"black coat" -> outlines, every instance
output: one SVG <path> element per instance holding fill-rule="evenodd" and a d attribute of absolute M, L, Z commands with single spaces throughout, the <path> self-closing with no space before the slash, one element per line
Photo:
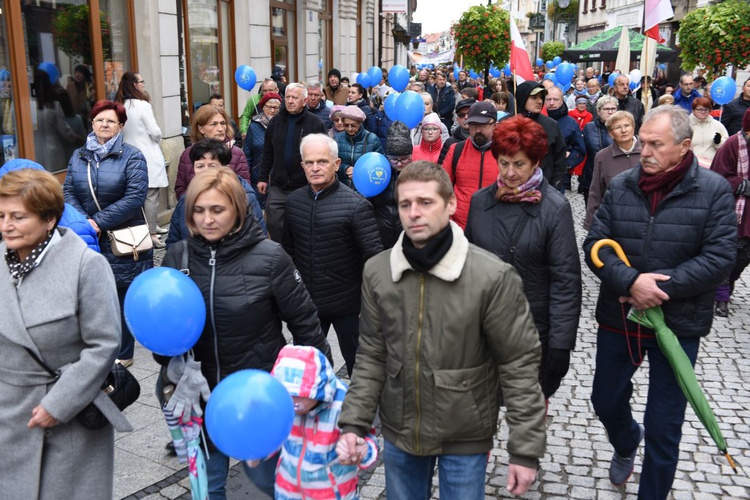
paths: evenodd
<path fill-rule="evenodd" d="M 572 350 L 575 346 L 581 307 L 582 293 L 580 260 L 575 235 L 571 207 L 564 197 L 545 180 L 540 187 L 543 194 L 541 203 L 510 203 L 500 202 L 496 199 L 497 185 L 493 184 L 478 191 L 472 198 L 465 233 L 469 241 L 491 252 L 515 267 L 522 279 L 525 292 L 542 344 L 546 348 Z"/>
<path fill-rule="evenodd" d="M 286 345 L 281 322 L 286 322 L 296 345 L 311 345 L 321 350 L 330 358 L 330 348 L 321 330 L 315 307 L 292 261 L 279 244 L 265 238 L 250 211 L 243 228 L 213 245 L 200 237 L 191 237 L 175 244 L 168 250 L 163 262 L 164 266 L 182 270 L 183 249 L 188 245 L 188 266 L 191 278 L 198 286 L 204 297 L 207 314 L 205 327 L 194 349 L 195 359 L 202 363 L 201 369 L 212 389 L 226 376 L 243 369 L 261 369 L 270 372 L 280 350 Z M 215 266 L 209 263 L 215 250 Z"/>
<path fill-rule="evenodd" d="M 289 194 L 286 200 L 285 220 L 282 244 L 297 266 L 321 317 L 341 316 L 360 313 L 362 275 L 364 264 L 368 259 L 383 250 L 372 206 L 364 197 L 339 182 L 335 182 L 331 187 L 325 189 L 316 195 L 308 185 Z"/>
<path fill-rule="evenodd" d="M 679 338 L 693 338 L 708 335 L 712 323 L 715 288 L 726 278 L 733 267 L 736 253 L 737 223 L 734 207 L 735 200 L 728 182 L 716 173 L 700 167 L 695 159 L 683 180 L 664 198 L 651 216 L 648 200 L 637 185 L 642 173 L 640 165 L 617 176 L 610 183 L 583 246 L 586 263 L 602 281 L 596 311 L 596 319 L 602 327 L 621 331 L 625 329 L 619 297 L 629 295 L 629 290 L 640 273 L 652 272 L 668 275 L 671 279 L 657 284 L 670 298 L 662 304 L 668 326 Z M 632 266 L 628 267 L 609 249 L 603 249 L 598 253 L 605 265 L 599 270 L 590 261 L 590 251 L 595 242 L 604 238 L 614 239 L 621 245 Z M 628 320 L 627 329 L 634 332 L 638 326 Z"/>
<path fill-rule="evenodd" d="M 394 246 L 403 230 L 398 211 L 395 194 L 396 183 L 399 173 L 396 169 L 392 169 L 390 182 L 381 193 L 368 199 L 372 204 L 374 208 L 375 217 L 381 239 L 384 249 L 389 249 Z"/>
<path fill-rule="evenodd" d="M 296 124 L 295 133 L 292 150 L 291 163 L 284 164 L 284 152 L 290 114 L 286 109 L 282 109 L 279 113 L 270 120 L 266 132 L 258 182 L 268 183 L 270 178 L 270 183 L 284 191 L 291 191 L 308 184 L 301 163 L 300 142 L 305 135 L 316 133 L 328 133 L 322 120 L 311 112 L 305 106 Z"/>
<path fill-rule="evenodd" d="M 725 127 L 729 135 L 733 135 L 742 130 L 742 123 L 743 117 L 748 108 L 750 108 L 750 100 L 746 100 L 742 94 L 724 107 L 721 118 L 721 122 Z"/>

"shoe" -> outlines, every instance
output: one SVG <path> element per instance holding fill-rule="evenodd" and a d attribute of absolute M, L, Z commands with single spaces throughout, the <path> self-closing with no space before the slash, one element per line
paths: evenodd
<path fill-rule="evenodd" d="M 630 478 L 634 470 L 634 463 L 638 449 L 637 445 L 635 449 L 628 457 L 619 456 L 615 451 L 610 466 L 609 477 L 611 482 L 616 486 L 621 486 Z M 638 444 L 643 440 L 645 432 L 643 426 L 639 425 L 640 433 Z"/>
<path fill-rule="evenodd" d="M 127 368 L 133 365 L 135 359 L 131 358 L 129 359 L 118 359 L 114 362 L 118 364 L 119 364 L 125 368 Z"/>
<path fill-rule="evenodd" d="M 168 456 L 172 456 L 176 457 L 177 455 L 173 441 L 170 441 L 166 444 L 165 449 L 166 450 Z"/>
<path fill-rule="evenodd" d="M 716 302 L 715 307 L 715 316 L 723 317 L 727 318 L 729 314 L 728 309 L 728 302 Z"/>
<path fill-rule="evenodd" d="M 161 249 L 165 248 L 166 246 L 156 235 L 152 235 L 151 237 L 153 245 L 154 248 Z"/>
<path fill-rule="evenodd" d="M 169 229 L 157 225 L 156 233 L 160 235 L 168 234 L 169 233 Z"/>

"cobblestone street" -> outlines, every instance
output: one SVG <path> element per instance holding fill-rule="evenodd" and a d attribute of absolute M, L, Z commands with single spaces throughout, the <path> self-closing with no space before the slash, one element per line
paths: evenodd
<path fill-rule="evenodd" d="M 750 338 L 746 329 L 750 322 L 748 279 L 747 272 L 736 288 L 728 318 L 716 318 L 711 335 L 702 341 L 696 371 L 738 466 L 738 473 L 734 474 L 689 406 L 687 411 L 678 469 L 672 495 L 673 500 L 750 499 L 750 445 Z M 595 417 L 589 400 L 593 378 L 596 332 L 594 310 L 599 282 L 583 264 L 583 308 L 576 350 L 573 354 L 570 371 L 549 405 L 547 449 L 538 480 L 525 498 L 540 499 L 616 499 L 635 498 L 643 455 L 643 446 L 639 450 L 634 477 L 622 488 L 615 487 L 608 481 L 608 469 L 612 451 L 602 426 Z M 116 498 L 190 498 L 184 467 L 164 452 L 168 434 L 153 393 L 156 366 L 146 351 L 139 346 L 133 371 L 142 383 L 142 397 L 127 412 L 136 429 L 134 433 L 118 436 L 116 462 Z M 505 447 L 507 427 L 502 423 L 487 467 L 486 498 L 511 498 L 505 489 L 507 462 Z M 366 500 L 385 498 L 384 465 L 380 463 L 362 476 L 361 497 Z M 228 498 L 263 498 L 235 466 L 228 484 Z M 646 396 L 647 359 L 635 378 L 634 410 L 640 422 Z M 582 196 L 568 193 L 576 220 L 582 221 L 584 210 Z M 579 245 L 585 234 L 579 221 L 576 226 Z M 334 345 L 337 366 L 342 366 L 338 347 Z M 434 497 L 438 498 L 436 476 Z M 329 335 L 329 340 L 335 341 L 335 335 Z"/>

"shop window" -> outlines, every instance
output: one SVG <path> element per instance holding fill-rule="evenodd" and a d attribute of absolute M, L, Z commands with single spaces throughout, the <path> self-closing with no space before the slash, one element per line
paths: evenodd
<path fill-rule="evenodd" d="M 14 108 L 14 102 L 17 98 L 14 94 L 11 79 L 11 68 L 8 43 L 8 35 L 6 23 L 2 22 L 0 25 L 0 148 L 0 166 L 18 156 L 16 122 Z M 4 11 L 5 7 L 5 2 L 0 0 L 0 11 Z M 0 20 L 5 20 L 0 17 Z"/>
<path fill-rule="evenodd" d="M 278 66 L 282 69 L 287 82 L 291 82 L 296 81 L 296 50 L 295 52 L 296 43 L 295 36 L 296 32 L 295 7 L 293 1 L 285 2 L 271 0 L 270 4 L 271 8 L 272 67 Z"/>

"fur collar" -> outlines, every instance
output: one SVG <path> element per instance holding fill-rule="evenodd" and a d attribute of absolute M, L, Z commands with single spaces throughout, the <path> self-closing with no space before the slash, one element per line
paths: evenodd
<path fill-rule="evenodd" d="M 438 278 L 445 281 L 454 281 L 458 279 L 464 266 L 468 253 L 469 243 L 460 227 L 455 222 L 450 221 L 453 238 L 453 243 L 447 254 L 441 259 L 439 263 L 428 272 Z M 394 282 L 399 282 L 406 270 L 413 270 L 403 253 L 403 244 L 404 232 L 402 232 L 398 240 L 392 250 L 390 256 L 391 275 Z"/>

